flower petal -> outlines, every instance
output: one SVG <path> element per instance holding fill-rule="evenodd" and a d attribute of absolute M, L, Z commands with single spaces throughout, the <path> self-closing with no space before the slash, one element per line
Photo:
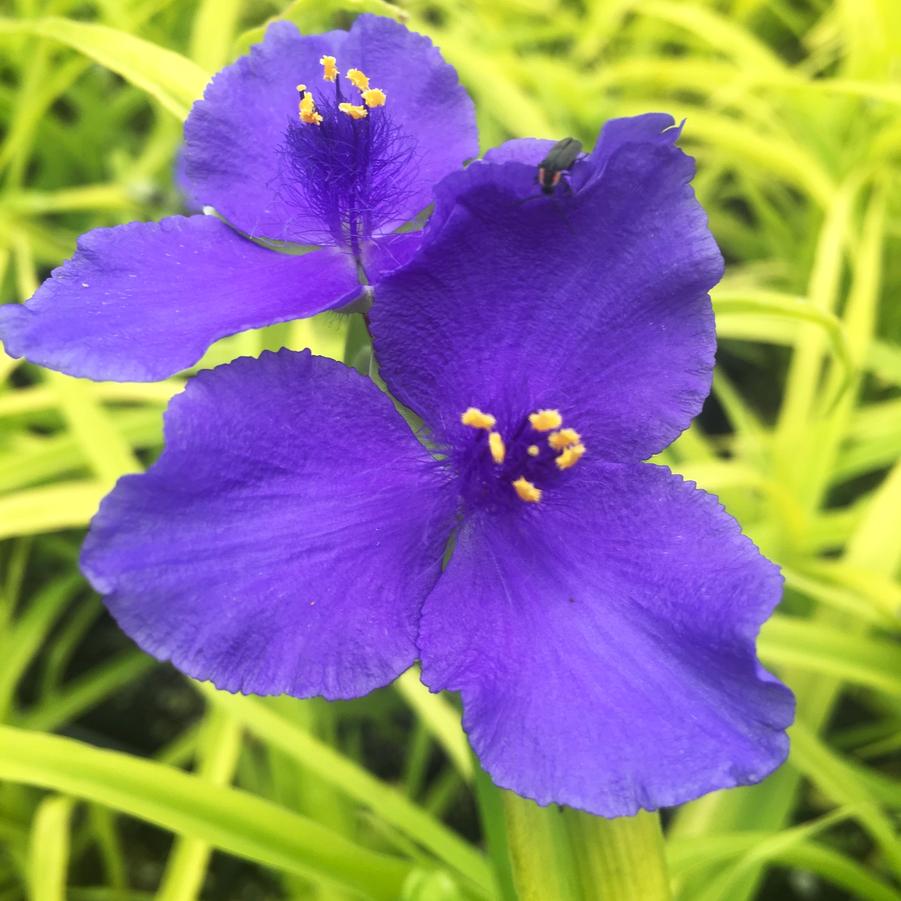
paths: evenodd
<path fill-rule="evenodd" d="M 387 109 L 395 125 L 416 144 L 413 159 L 406 172 L 403 187 L 403 205 L 397 211 L 396 228 L 432 203 L 432 189 L 443 177 L 461 168 L 464 162 L 478 155 L 478 136 L 473 102 L 459 81 L 455 69 L 443 59 L 439 50 L 428 37 L 409 30 L 387 18 L 362 14 L 355 21 L 341 52 L 348 65 L 362 69 L 373 84 L 387 92 Z"/>
<path fill-rule="evenodd" d="M 548 139 L 528 138 L 519 138 L 506 141 L 497 147 L 489 149 L 484 156 L 483 161 L 498 164 L 506 162 L 520 162 L 535 168 L 557 142 Z"/>
<path fill-rule="evenodd" d="M 673 145 L 681 134 L 681 127 L 675 127 L 675 119 L 668 113 L 648 113 L 632 117 L 625 117 L 608 120 L 602 127 L 594 149 L 589 156 L 592 163 L 600 169 L 608 162 L 617 149 L 628 143 L 656 143 L 662 146 Z"/>
<path fill-rule="evenodd" d="M 498 784 L 545 804 L 557 801 L 609 817 L 685 802 L 712 790 L 759 781 L 785 759 L 788 743 L 784 730 L 793 718 L 792 694 L 759 666 L 755 654 L 755 635 L 779 599 L 782 579 L 712 497 L 657 466 L 590 463 L 584 460 L 571 487 L 513 515 L 475 517 L 464 525 L 450 564 L 426 602 L 419 637 L 424 682 L 433 690 L 450 689 L 462 692 L 465 728 L 484 766 Z"/>
<path fill-rule="evenodd" d="M 203 99 L 194 104 L 185 125 L 185 176 L 190 195 L 213 207 L 230 222 L 249 235 L 316 244 L 323 227 L 309 209 L 298 208 L 296 196 L 285 194 L 279 182 L 287 125 L 298 118 L 298 83 L 322 84 L 320 58 L 324 55 L 338 55 L 347 33 L 338 31 L 302 37 L 294 24 L 281 20 L 270 25 L 262 42 L 252 47 L 249 53 L 217 73 L 205 90 Z"/>
<path fill-rule="evenodd" d="M 301 36 L 292 24 L 280 21 L 270 26 L 263 42 L 215 76 L 201 101 L 195 104 L 185 127 L 187 175 L 193 194 L 214 207 L 227 219 L 249 234 L 299 242 L 323 243 L 325 232 L 320 213 L 303 202 L 303 194 L 282 183 L 287 126 L 297 118 L 297 83 L 306 82 L 315 97 L 323 98 L 330 87 L 321 81 L 321 55 L 335 55 L 342 72 L 354 67 L 363 70 L 374 86 L 384 90 L 388 98 L 384 110 L 404 139 L 404 156 L 410 153 L 413 161 L 403 169 L 403 183 L 384 193 L 393 220 L 381 223 L 381 232 L 388 232 L 407 221 L 431 202 L 431 186 L 478 152 L 474 107 L 454 72 L 429 40 L 386 18 L 364 15 L 357 18 L 350 32 L 335 31 L 323 35 Z M 382 169 L 393 171 L 383 160 Z"/>
<path fill-rule="evenodd" d="M 367 279 L 372 286 L 385 277 L 388 273 L 405 265 L 412 259 L 422 242 L 423 235 L 421 231 L 390 234 L 376 239 L 364 247 L 363 262 Z"/>
<path fill-rule="evenodd" d="M 195 363 L 214 340 L 247 329 L 311 315 L 349 302 L 361 289 L 350 257 L 329 248 L 302 255 L 280 254 L 241 237 L 216 218 L 205 216 L 178 217 L 150 223 L 135 223 L 92 231 L 80 237 L 75 255 L 55 270 L 26 304 L 0 307 L 0 335 L 8 353 L 69 374 L 98 380 L 147 381 L 162 379 Z"/>
<path fill-rule="evenodd" d="M 372 321 L 381 373 L 397 397 L 441 433 L 454 429 L 461 411 L 472 405 L 489 410 L 511 407 L 560 408 L 593 442 L 594 453 L 625 462 L 646 458 L 669 444 L 697 414 L 709 390 L 715 346 L 713 313 L 707 293 L 722 275 L 722 259 L 689 183 L 694 171 L 693 161 L 668 141 L 624 142 L 612 153 L 599 177 L 574 194 L 561 186 L 553 197 L 541 197 L 529 168 L 518 162 L 476 164 L 444 181 L 436 190 L 439 202 L 422 250 L 411 264 L 381 283 Z"/>
<path fill-rule="evenodd" d="M 386 398 L 369 381 L 334 361 L 285 350 L 240 360 L 196 376 L 166 414 L 166 451 L 146 474 L 122 478 L 91 524 L 81 566 L 123 629 L 146 651 L 228 691 L 353 698 L 390 681 L 412 663 L 419 606 L 437 577 L 454 507 L 442 476 Z"/>

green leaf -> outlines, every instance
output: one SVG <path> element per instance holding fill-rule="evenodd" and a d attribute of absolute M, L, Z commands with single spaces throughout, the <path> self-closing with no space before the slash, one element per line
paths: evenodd
<path fill-rule="evenodd" d="M 199 765 L 197 771 L 198 776 L 214 786 L 228 785 L 232 780 L 241 748 L 241 729 L 223 713 L 214 708 L 208 715 L 198 742 Z M 194 901 L 199 895 L 203 884 L 211 849 L 207 843 L 192 837 L 181 837 L 176 840 L 157 894 L 156 901 Z"/>
<path fill-rule="evenodd" d="M 44 585 L 34 596 L 13 624 L 0 633 L 0 658 L 3 662 L 0 672 L 0 722 L 4 719 L 11 707 L 18 682 L 33 659 L 41 650 L 51 630 L 75 592 L 84 585 L 80 575 L 73 573 Z"/>
<path fill-rule="evenodd" d="M 758 646 L 761 657 L 781 667 L 792 666 L 850 681 L 901 697 L 901 657 L 897 643 L 866 636 L 850 634 L 806 619 L 775 615 L 765 624 L 761 632 Z"/>
<path fill-rule="evenodd" d="M 180 119 L 185 118 L 193 101 L 200 98 L 211 75 L 194 62 L 175 52 L 120 30 L 103 25 L 55 17 L 34 19 L 0 19 L 0 36 L 24 34 L 44 37 L 64 43 L 103 66 L 115 72 L 159 101 L 162 106 Z"/>
<path fill-rule="evenodd" d="M 41 802 L 33 821 L 29 844 L 29 880 L 31 901 L 67 901 L 66 881 L 69 852 L 69 829 L 73 806 L 72 799 L 64 797 L 48 797 Z"/>
<path fill-rule="evenodd" d="M 759 319 L 781 319 L 815 324 L 823 330 L 844 372 L 844 385 L 848 384 L 855 370 L 854 363 L 842 323 L 834 314 L 811 303 L 805 298 L 768 290 L 723 286 L 713 291 L 712 298 L 718 319 L 734 316 L 741 316 L 753 321 Z"/>
<path fill-rule="evenodd" d="M 96 511 L 108 487 L 102 483 L 91 480 L 61 481 L 45 487 L 33 488 L 0 497 L 0 539 L 15 536 L 21 536 L 86 525 Z"/>
<path fill-rule="evenodd" d="M 468 741 L 462 729 L 459 713 L 449 702 L 445 696 L 431 693 L 421 681 L 418 667 L 414 666 L 398 678 L 393 686 L 414 711 L 423 725 L 436 739 L 462 776 L 469 781 L 473 776 L 473 765 Z"/>
<path fill-rule="evenodd" d="M 364 848 L 308 819 L 239 790 L 221 787 L 160 764 L 117 752 L 98 749 L 77 741 L 0 726 L 0 779 L 43 787 L 99 803 L 148 821 L 177 834 L 194 837 L 224 851 L 324 883 L 339 886 L 379 901 L 395 901 L 411 868 L 406 862 Z"/>
<path fill-rule="evenodd" d="M 298 765 L 373 810 L 377 816 L 420 844 L 471 881 L 482 893 L 490 887 L 492 878 L 488 865 L 482 855 L 422 809 L 395 790 L 384 784 L 355 763 L 255 698 L 239 696 L 217 691 L 209 685 L 199 686 L 209 700 L 252 733 L 287 755 Z"/>

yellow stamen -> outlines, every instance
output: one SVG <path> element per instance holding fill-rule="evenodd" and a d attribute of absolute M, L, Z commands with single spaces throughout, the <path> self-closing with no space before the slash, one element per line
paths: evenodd
<path fill-rule="evenodd" d="M 585 447 L 581 444 L 577 444 L 566 448 L 555 460 L 556 465 L 560 470 L 564 470 L 573 466 L 581 459 L 585 452 Z"/>
<path fill-rule="evenodd" d="M 538 445 L 530 445 L 527 449 L 528 455 L 532 457 L 537 457 L 540 453 L 540 449 Z"/>
<path fill-rule="evenodd" d="M 387 99 L 385 92 L 380 89 L 375 88 L 362 91 L 362 98 L 365 104 L 371 108 L 381 107 L 385 105 Z"/>
<path fill-rule="evenodd" d="M 492 458 L 496 464 L 500 464 L 504 462 L 505 456 L 505 444 L 501 435 L 495 431 L 491 431 L 488 436 L 489 440 L 489 446 Z"/>
<path fill-rule="evenodd" d="M 320 125 L 324 118 L 316 111 L 315 104 L 312 94 L 306 91 L 306 85 L 297 85 L 298 89 L 301 93 L 299 104 L 299 116 L 302 122 L 309 124 Z"/>
<path fill-rule="evenodd" d="M 577 431 L 571 428 L 564 428 L 549 435 L 548 440 L 548 444 L 555 450 L 562 450 L 567 447 L 572 445 L 577 444 L 581 441 L 581 437 Z"/>
<path fill-rule="evenodd" d="M 368 113 L 365 107 L 344 102 L 338 105 L 338 109 L 343 113 L 355 120 L 366 118 Z"/>
<path fill-rule="evenodd" d="M 562 423 L 562 417 L 558 410 L 547 409 L 538 411 L 529 416 L 529 420 L 533 428 L 537 431 L 543 432 L 558 429 Z"/>
<path fill-rule="evenodd" d="M 469 407 L 461 416 L 461 420 L 462 424 L 473 428 L 491 430 L 496 423 L 495 416 L 483 412 L 477 408 L 473 407 Z"/>
<path fill-rule="evenodd" d="M 336 57 L 325 55 L 320 58 L 320 63 L 323 67 L 323 77 L 326 81 L 335 82 L 339 73 L 336 67 Z"/>
<path fill-rule="evenodd" d="M 512 483 L 517 494 L 522 501 L 529 503 L 536 503 L 541 500 L 542 491 L 524 477 L 520 477 Z"/>
<path fill-rule="evenodd" d="M 361 91 L 367 91 L 369 88 L 369 79 L 360 69 L 352 68 L 347 71 L 346 76 L 349 81 L 357 88 Z"/>

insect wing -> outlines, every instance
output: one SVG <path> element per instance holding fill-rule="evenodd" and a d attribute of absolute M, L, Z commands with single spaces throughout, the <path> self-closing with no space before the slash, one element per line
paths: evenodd
<path fill-rule="evenodd" d="M 568 137 L 559 141 L 552 147 L 543 161 L 539 165 L 539 169 L 543 169 L 549 172 L 559 172 L 567 170 L 572 166 L 582 150 L 582 143 L 574 138 Z"/>

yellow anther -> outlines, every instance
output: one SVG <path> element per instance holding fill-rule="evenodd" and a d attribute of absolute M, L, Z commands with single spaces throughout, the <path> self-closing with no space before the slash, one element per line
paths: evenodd
<path fill-rule="evenodd" d="M 462 424 L 473 428 L 490 430 L 495 426 L 496 420 L 494 416 L 483 412 L 477 408 L 473 407 L 469 407 L 465 412 L 461 414 L 461 420 Z"/>
<path fill-rule="evenodd" d="M 517 494 L 522 501 L 529 503 L 536 503 L 541 500 L 542 491 L 524 477 L 520 477 L 512 483 Z"/>
<path fill-rule="evenodd" d="M 355 120 L 366 118 L 368 113 L 365 107 L 344 102 L 338 105 L 338 109 L 343 113 Z"/>
<path fill-rule="evenodd" d="M 548 438 L 548 444 L 555 450 L 562 450 L 567 447 L 572 445 L 577 444 L 581 441 L 581 437 L 577 431 L 571 428 L 565 428 L 558 431 L 551 433 Z"/>
<path fill-rule="evenodd" d="M 377 88 L 364 90 L 362 93 L 362 98 L 365 104 L 371 108 L 381 107 L 385 105 L 387 99 L 385 92 Z"/>
<path fill-rule="evenodd" d="M 561 414 L 556 410 L 547 409 L 538 411 L 529 416 L 530 425 L 537 431 L 544 432 L 558 429 L 561 425 L 563 420 Z"/>
<path fill-rule="evenodd" d="M 326 81 L 335 82 L 339 73 L 336 67 L 336 58 L 333 56 L 325 55 L 320 58 L 320 63 L 323 67 L 323 77 Z"/>
<path fill-rule="evenodd" d="M 506 449 L 502 436 L 497 431 L 491 431 L 488 436 L 489 440 L 489 446 L 492 458 L 496 464 L 500 464 L 504 462 Z"/>
<path fill-rule="evenodd" d="M 312 94 L 308 93 L 304 85 L 298 85 L 298 89 L 301 93 L 299 104 L 299 116 L 302 122 L 309 124 L 320 125 L 324 118 L 316 111 L 315 104 Z"/>
<path fill-rule="evenodd" d="M 537 457 L 540 453 L 540 449 L 538 445 L 530 445 L 527 449 L 528 455 L 532 457 Z"/>
<path fill-rule="evenodd" d="M 346 76 L 349 81 L 358 89 L 362 92 L 369 90 L 369 79 L 360 69 L 352 68 L 347 71 Z"/>
<path fill-rule="evenodd" d="M 560 470 L 564 470 L 573 466 L 581 459 L 585 452 L 585 447 L 581 444 L 577 444 L 566 448 L 555 460 L 556 465 Z"/>

